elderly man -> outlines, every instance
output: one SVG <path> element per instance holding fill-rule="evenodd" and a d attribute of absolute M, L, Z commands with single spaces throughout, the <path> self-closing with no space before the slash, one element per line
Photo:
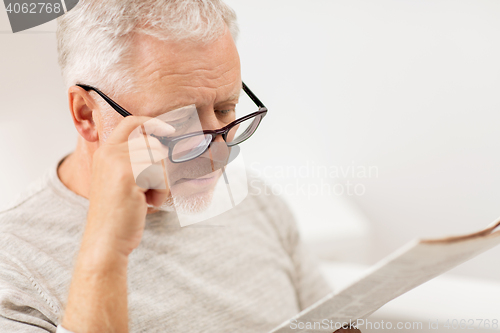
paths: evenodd
<path fill-rule="evenodd" d="M 239 57 L 234 41 L 237 31 L 234 12 L 219 0 L 112 0 L 108 1 L 82 1 L 71 11 L 59 19 L 57 34 L 60 66 L 68 88 L 69 108 L 79 135 L 76 150 L 61 161 L 9 208 L 0 213 L 0 331 L 6 333 L 67 332 L 267 332 L 326 295 L 330 290 L 300 240 L 296 226 L 288 209 L 278 198 L 253 191 L 240 205 L 214 218 L 220 227 L 194 226 L 181 228 L 172 207 L 172 182 L 167 189 L 146 189 L 137 185 L 131 165 L 128 139 L 134 130 L 153 118 L 184 106 L 195 105 L 203 130 L 217 130 L 236 121 L 235 107 L 242 86 Z M 188 187 L 209 193 L 221 173 L 199 179 L 186 174 L 182 176 Z M 154 136 L 149 136 L 152 149 L 166 149 L 157 138 L 176 130 L 170 125 L 154 120 Z M 236 140 L 230 135 L 214 135 L 207 145 Z M 185 205 L 193 208 L 199 199 Z"/>

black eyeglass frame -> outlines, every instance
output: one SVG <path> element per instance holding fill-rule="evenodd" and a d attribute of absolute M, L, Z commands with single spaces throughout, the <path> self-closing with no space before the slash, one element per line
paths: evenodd
<path fill-rule="evenodd" d="M 169 148 L 169 158 L 172 163 L 182 163 L 196 158 L 204 154 L 209 148 L 218 135 L 221 135 L 228 147 L 231 147 L 239 144 L 245 141 L 254 134 L 268 110 L 260 100 L 248 87 L 243 81 L 242 83 L 242 88 L 247 95 L 249 96 L 259 109 L 259 110 L 241 118 L 237 119 L 229 124 L 217 130 L 206 130 L 194 132 L 171 138 L 152 135 L 154 137 L 158 139 L 161 143 Z M 172 156 L 173 149 L 176 143 L 185 139 L 201 135 L 211 135 L 211 140 L 205 150 L 195 157 L 182 161 L 175 161 Z M 227 135 L 233 127 L 251 118 L 255 118 L 256 125 L 252 124 L 254 128 L 251 134 L 242 140 L 237 142 L 227 143 Z M 84 84 L 75 84 L 87 91 L 95 91 L 100 96 L 117 112 L 124 117 L 134 116 L 98 89 Z"/>

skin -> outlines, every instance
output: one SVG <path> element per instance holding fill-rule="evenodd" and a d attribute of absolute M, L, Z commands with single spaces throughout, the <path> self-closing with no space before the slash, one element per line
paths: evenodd
<path fill-rule="evenodd" d="M 103 142 L 105 126 L 98 103 L 94 100 L 94 95 L 75 85 L 68 90 L 69 107 L 76 129 L 80 135 L 75 151 L 63 161 L 58 170 L 61 181 L 72 191 L 88 199 L 90 203 L 86 226 L 72 279 L 62 326 L 69 330 L 81 333 L 90 332 L 128 332 L 127 277 L 128 256 L 141 242 L 146 215 L 155 211 L 146 205 L 150 204 L 157 207 L 169 197 L 169 190 L 146 190 L 136 185 L 130 160 L 128 138 L 135 128 L 161 114 L 179 107 L 193 104 L 197 106 L 201 123 L 204 129 L 218 129 L 226 124 L 226 120 L 217 110 L 234 109 L 241 86 L 240 60 L 233 40 L 227 28 L 224 35 L 209 45 L 191 43 L 167 42 L 143 35 L 135 35 L 134 62 L 139 70 L 137 75 L 138 91 L 129 95 L 109 96 L 135 116 L 124 118 L 118 114 L 112 115 L 111 120 L 114 129 L 109 137 Z M 157 135 L 172 134 L 173 128 L 161 122 L 153 123 L 152 130 Z M 151 148 L 158 154 L 165 148 L 151 137 Z M 220 135 L 215 142 L 224 142 Z"/>

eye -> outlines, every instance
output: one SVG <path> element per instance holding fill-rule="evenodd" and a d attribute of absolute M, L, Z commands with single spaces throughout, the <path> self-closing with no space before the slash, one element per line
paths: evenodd
<path fill-rule="evenodd" d="M 233 115 L 235 111 L 234 109 L 228 109 L 224 110 L 215 110 L 215 112 L 219 115 L 217 116 L 223 117 L 227 117 Z"/>

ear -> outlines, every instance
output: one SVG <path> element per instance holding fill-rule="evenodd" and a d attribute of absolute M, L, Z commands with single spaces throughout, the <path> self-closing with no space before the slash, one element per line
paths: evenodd
<path fill-rule="evenodd" d="M 88 92 L 82 88 L 77 86 L 73 86 L 69 88 L 68 93 L 69 106 L 75 127 L 80 135 L 88 142 L 96 142 L 99 140 L 98 129 L 94 120 L 93 111 L 97 110 L 97 106 L 95 102 Z"/>

